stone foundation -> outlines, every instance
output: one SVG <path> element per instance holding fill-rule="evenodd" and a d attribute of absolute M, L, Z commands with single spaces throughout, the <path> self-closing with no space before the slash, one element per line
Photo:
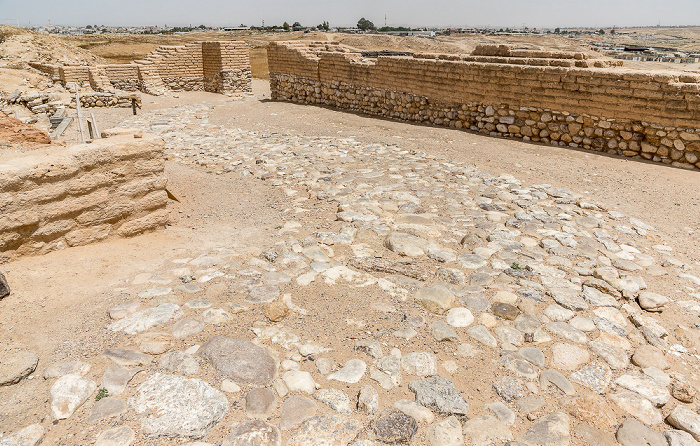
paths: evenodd
<path fill-rule="evenodd" d="M 162 46 L 143 58 L 130 64 L 121 64 L 99 65 L 94 67 L 71 65 L 60 66 L 31 62 L 31 66 L 50 75 L 64 85 L 73 82 L 84 85 L 89 84 L 96 91 L 105 91 L 111 88 L 128 91 L 138 90 L 155 95 L 162 94 L 169 89 L 179 91 L 209 91 L 221 93 L 251 92 L 251 82 L 249 54 L 247 43 L 238 41 L 223 41 L 221 42 L 203 42 L 177 46 Z"/>
<path fill-rule="evenodd" d="M 700 168 L 700 76 L 686 73 L 644 72 L 616 68 L 617 63 L 589 61 L 580 53 L 552 53 L 516 51 L 508 48 L 482 46 L 471 56 L 418 54 L 408 57 L 381 56 L 374 60 L 365 58 L 342 45 L 319 43 L 280 42 L 269 47 L 271 99 L 328 106 L 384 117 L 475 131 L 493 136 L 517 138 L 534 142 L 592 150 L 660 162 L 688 169 Z M 489 57 L 498 62 L 485 63 Z M 518 62 L 507 63 L 510 58 Z"/>
<path fill-rule="evenodd" d="M 127 108 L 131 107 L 131 98 L 134 94 L 113 93 L 103 92 L 95 92 L 93 93 L 81 94 L 80 97 L 81 106 L 86 108 L 101 107 L 114 107 Z M 71 102 L 70 107 L 75 109 L 75 96 L 73 96 Z M 140 104 L 140 95 L 136 94 L 138 101 Z"/>
<path fill-rule="evenodd" d="M 617 119 L 607 119 L 595 116 L 570 113 L 532 107 L 518 107 L 501 104 L 470 103 L 464 104 L 445 102 L 389 90 L 358 86 L 341 82 L 325 83 L 291 75 L 271 75 L 270 79 L 273 99 L 298 103 L 329 106 L 384 117 L 474 131 L 492 136 L 515 138 L 559 146 L 588 149 L 612 154 L 651 160 L 689 169 L 700 168 L 700 129 L 691 129 L 668 127 L 643 122 Z"/>
<path fill-rule="evenodd" d="M 3 161 L 0 167 L 0 260 L 6 260 L 23 255 L 36 255 L 68 247 L 88 244 L 114 237 L 127 237 L 163 227 L 167 221 L 166 203 L 167 198 L 163 156 L 164 142 L 160 138 L 150 135 L 139 138 L 129 135 L 96 140 L 91 144 L 79 145 L 57 151 L 54 147 L 32 151 L 30 154 Z"/>

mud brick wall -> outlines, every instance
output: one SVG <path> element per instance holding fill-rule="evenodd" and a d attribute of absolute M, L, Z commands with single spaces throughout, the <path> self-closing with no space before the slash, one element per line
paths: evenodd
<path fill-rule="evenodd" d="M 164 85 L 174 90 L 185 90 L 190 91 L 203 90 L 203 67 L 202 44 L 188 44 L 183 46 L 164 46 L 160 47 L 145 57 L 143 61 L 152 63 L 156 68 L 159 75 Z"/>
<path fill-rule="evenodd" d="M 82 82 L 89 83 L 89 67 L 85 66 L 59 66 L 59 74 L 61 81 L 64 85 L 68 83 L 75 82 L 81 83 Z"/>
<path fill-rule="evenodd" d="M 0 255 L 4 260 L 24 255 L 36 255 L 67 247 L 89 244 L 112 237 L 127 237 L 163 227 L 167 221 L 165 184 L 167 180 L 164 174 L 163 140 L 149 134 L 139 139 L 127 135 L 97 140 L 92 143 L 63 149 L 59 152 L 53 147 L 32 152 L 28 155 L 1 161 L 0 166 Z"/>
<path fill-rule="evenodd" d="M 469 56 L 417 54 L 413 56 L 365 58 L 358 52 L 343 46 L 324 43 L 278 42 L 268 48 L 272 99 L 330 106 L 402 120 L 422 122 L 554 145 L 576 147 L 660 162 L 691 169 L 700 168 L 700 74 L 656 71 L 650 72 L 620 68 L 618 62 L 592 61 L 577 53 L 564 53 L 482 48 Z"/>
<path fill-rule="evenodd" d="M 60 79 L 60 71 L 58 65 L 49 64 L 38 62 L 29 62 L 28 65 L 38 70 L 50 75 L 53 79 Z"/>
<path fill-rule="evenodd" d="M 112 64 L 108 65 L 99 65 L 98 68 L 104 69 L 107 78 L 113 88 L 126 91 L 135 91 L 139 90 L 139 81 L 138 66 L 134 64 Z"/>
<path fill-rule="evenodd" d="M 247 46 L 244 42 L 202 42 L 204 90 L 212 92 L 222 93 L 233 92 L 252 92 L 252 76 L 250 68 L 249 52 Z"/>
<path fill-rule="evenodd" d="M 152 94 L 162 94 L 169 89 L 193 91 L 202 90 L 222 93 L 237 92 L 250 92 L 252 79 L 250 67 L 248 44 L 240 41 L 226 41 L 224 42 L 206 42 L 194 43 L 181 46 L 161 46 L 141 59 L 130 64 L 121 64 L 99 65 L 95 67 L 81 66 L 58 66 L 32 62 L 32 66 L 59 79 L 64 85 L 69 82 L 88 83 L 97 91 L 104 91 L 109 87 L 129 91 L 139 90 Z"/>

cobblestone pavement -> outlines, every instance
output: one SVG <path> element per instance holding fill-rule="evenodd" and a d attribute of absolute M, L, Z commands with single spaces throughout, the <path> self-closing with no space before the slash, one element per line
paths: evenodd
<path fill-rule="evenodd" d="M 188 165 L 217 176 L 238 176 L 284 194 L 286 220 L 273 243 L 258 244 L 244 253 L 225 245 L 170 259 L 165 267 L 127 278 L 129 286 L 102 329 L 124 348 L 108 348 L 96 358 L 38 366 L 36 354 L 8 347 L 0 365 L 0 384 L 12 385 L 33 372 L 53 382 L 46 402 L 47 420 L 0 438 L 0 445 L 35 445 L 45 436 L 50 444 L 141 445 L 369 445 L 405 443 L 417 445 L 693 445 L 700 439 L 700 418 L 697 409 L 700 278 L 695 268 L 674 255 L 674 247 L 658 244 L 656 229 L 643 221 L 643 215 L 627 215 L 601 206 L 593 197 L 545 184 L 524 184 L 513 175 L 493 175 L 473 165 L 429 156 L 397 145 L 361 143 L 353 139 L 252 132 L 209 124 L 210 105 L 184 105 L 133 117 L 122 124 L 163 136 L 169 162 Z M 54 436 L 51 420 L 59 420 L 72 436 Z M 94 365 L 106 358 L 110 365 L 95 375 Z"/>

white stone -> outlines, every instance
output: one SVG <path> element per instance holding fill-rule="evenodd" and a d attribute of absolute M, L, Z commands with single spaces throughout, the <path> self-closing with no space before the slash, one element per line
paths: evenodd
<path fill-rule="evenodd" d="M 61 377 L 53 384 L 50 390 L 50 406 L 52 415 L 54 419 L 59 420 L 69 418 L 73 414 L 75 410 L 83 404 L 97 388 L 97 385 L 91 380 L 78 375 L 73 375 L 69 374 Z"/>

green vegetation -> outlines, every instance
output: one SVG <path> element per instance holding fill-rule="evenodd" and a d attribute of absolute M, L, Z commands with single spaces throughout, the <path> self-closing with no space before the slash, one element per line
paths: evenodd
<path fill-rule="evenodd" d="M 96 398 L 95 396 L 95 401 L 98 401 L 109 396 L 109 393 L 107 389 L 105 388 L 100 388 L 97 393 Z"/>
<path fill-rule="evenodd" d="M 357 23 L 357 28 L 364 31 L 372 30 L 376 30 L 374 23 L 368 20 L 363 17 Z"/>

